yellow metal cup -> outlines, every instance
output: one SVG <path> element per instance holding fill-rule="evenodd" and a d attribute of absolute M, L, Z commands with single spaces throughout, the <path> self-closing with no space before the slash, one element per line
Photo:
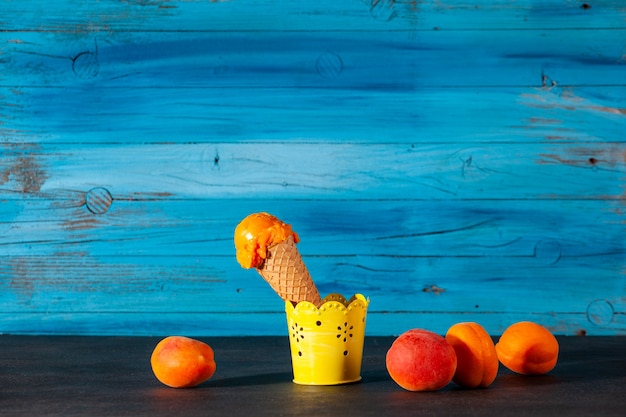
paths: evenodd
<path fill-rule="evenodd" d="M 289 300 L 285 303 L 294 378 L 293 383 L 307 385 L 334 385 L 360 381 L 367 309 L 370 300 L 358 293 L 348 300 L 338 294 L 329 294 L 319 308 L 309 302 L 301 302 L 294 306 Z"/>

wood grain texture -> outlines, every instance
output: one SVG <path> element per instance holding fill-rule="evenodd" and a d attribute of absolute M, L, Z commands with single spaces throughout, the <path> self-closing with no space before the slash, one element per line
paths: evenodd
<path fill-rule="evenodd" d="M 613 0 L 596 0 L 592 3 L 564 0 L 546 0 L 538 4 L 533 1 L 494 0 L 487 3 L 469 2 L 465 0 L 426 1 L 420 0 L 349 0 L 342 2 L 320 0 L 312 4 L 282 1 L 272 6 L 253 0 L 220 0 L 214 1 L 192 0 L 154 0 L 100 1 L 97 6 L 78 0 L 66 0 L 49 4 L 34 0 L 10 1 L 3 5 L 2 26 L 12 31 L 34 30 L 45 32 L 61 32 L 79 35 L 83 32 L 168 31 L 322 31 L 331 29 L 380 31 L 399 30 L 407 31 L 441 29 L 471 30 L 482 29 L 498 30 L 539 28 L 552 29 L 624 28 L 624 6 Z"/>
<path fill-rule="evenodd" d="M 92 86 L 29 88 L 1 88 L 7 121 L 0 126 L 0 136 L 4 152 L 36 152 L 36 147 L 46 143 L 92 144 L 201 143 L 297 142 L 328 143 L 401 143 L 409 145 L 444 143 L 463 147 L 486 143 L 520 144 L 537 142 L 548 144 L 600 142 L 624 144 L 621 140 L 626 109 L 623 103 L 626 87 L 585 87 L 553 88 L 540 86 L 540 69 L 536 73 L 537 87 L 506 87 L 429 88 L 389 91 L 385 89 L 359 90 L 280 88 L 210 88 L 137 88 L 103 89 Z"/>
<path fill-rule="evenodd" d="M 474 320 L 496 335 L 515 320 L 538 320 L 558 334 L 625 335 L 626 323 L 626 7 L 615 1 L 493 1 L 486 4 L 456 0 L 435 2 L 375 0 L 298 2 L 218 1 L 30 1 L 0 1 L 0 333 L 277 335 L 285 332 L 283 304 L 255 272 L 241 269 L 235 261 L 232 234 L 238 221 L 251 212 L 270 211 L 292 224 L 301 237 L 300 250 L 321 291 L 369 295 L 368 335 L 391 335 L 418 326 L 442 332 L 455 322 Z"/>
<path fill-rule="evenodd" d="M 207 416 L 227 417 L 287 415 L 297 417 L 334 413 L 348 417 L 406 416 L 414 414 L 419 400 L 419 413 L 435 417 L 455 415 L 494 417 L 526 417 L 530 409 L 535 416 L 544 417 L 564 414 L 570 417 L 601 415 L 605 417 L 621 417 L 626 403 L 623 372 L 626 362 L 625 337 L 558 337 L 560 348 L 558 365 L 549 375 L 523 378 L 501 367 L 497 377 L 489 389 L 462 389 L 453 383 L 439 391 L 414 394 L 402 390 L 389 376 L 385 368 L 385 354 L 393 341 L 393 337 L 366 337 L 361 371 L 362 381 L 355 384 L 332 386 L 305 386 L 293 384 L 288 337 L 229 337 L 199 336 L 214 349 L 218 369 L 212 378 L 193 389 L 172 389 L 163 385 L 154 377 L 149 364 L 150 354 L 161 338 L 155 337 L 102 337 L 12 336 L 0 336 L 0 355 L 3 413 L 13 416 L 28 416 L 107 417 L 111 416 L 158 417 L 183 414 L 187 417 Z"/>
<path fill-rule="evenodd" d="M 404 90 L 427 87 L 490 86 L 543 86 L 545 75 L 559 85 L 622 85 L 626 77 L 623 72 L 624 47 L 617 39 L 626 37 L 626 29 L 593 29 L 581 31 L 588 36 L 580 36 L 581 29 L 557 30 L 532 29 L 524 31 L 500 31 L 496 37 L 493 31 L 480 30 L 472 31 L 385 32 L 337 31 L 284 33 L 280 32 L 161 32 L 132 35 L 126 33 L 110 35 L 101 40 L 102 35 L 95 34 L 85 42 L 73 43 L 50 33 L 31 32 L 3 33 L 4 54 L 8 64 L 4 77 L 9 85 L 15 77 L 23 83 L 38 85 L 42 80 L 41 72 L 44 68 L 46 85 L 74 85 L 77 79 L 88 85 L 97 77 L 97 89 L 136 87 L 169 87 L 226 88 L 279 87 Z M 580 70 L 581 64 L 592 69 Z"/>

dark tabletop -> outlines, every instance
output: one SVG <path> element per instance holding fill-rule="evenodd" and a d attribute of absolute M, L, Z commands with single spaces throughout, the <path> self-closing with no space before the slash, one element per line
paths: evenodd
<path fill-rule="evenodd" d="M 215 351 L 217 371 L 209 381 L 191 389 L 175 389 L 164 386 L 153 376 L 149 361 L 152 350 L 160 338 L 132 337 L 0 336 L 0 416 L 165 416 L 321 416 L 482 416 L 624 416 L 626 408 L 626 337 L 560 337 L 561 353 L 556 368 L 545 376 L 523 376 L 514 374 L 501 367 L 495 382 L 487 389 L 462 389 L 452 383 L 438 392 L 408 392 L 396 385 L 386 373 L 384 358 L 393 337 L 366 337 L 361 382 L 338 386 L 303 386 L 292 383 L 288 337 L 196 337 L 211 345 Z"/>

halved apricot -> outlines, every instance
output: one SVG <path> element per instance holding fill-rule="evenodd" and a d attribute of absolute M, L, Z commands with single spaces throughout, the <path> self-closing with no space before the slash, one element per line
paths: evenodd
<path fill-rule="evenodd" d="M 459 385 L 470 388 L 483 387 L 489 386 L 496 378 L 499 366 L 499 363 L 494 344 L 492 339 L 486 331 L 480 324 L 473 322 L 461 322 L 450 327 L 446 335 L 446 339 L 450 345 L 454 348 L 457 356 L 457 368 L 454 376 L 452 380 Z"/>
<path fill-rule="evenodd" d="M 523 321 L 511 325 L 504 331 L 495 347 L 500 362 L 506 367 L 512 371 L 521 374 L 538 375 L 547 373 L 553 369 L 557 362 L 559 350 L 559 345 L 557 340 L 551 332 L 546 328 L 536 323 L 528 321 Z"/>

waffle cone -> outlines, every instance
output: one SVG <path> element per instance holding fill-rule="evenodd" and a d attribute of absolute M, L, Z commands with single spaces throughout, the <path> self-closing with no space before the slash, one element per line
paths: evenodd
<path fill-rule="evenodd" d="M 264 278 L 283 300 L 292 302 L 296 304 L 301 301 L 308 301 L 317 306 L 322 305 L 322 299 L 310 275 L 292 238 L 290 236 L 287 240 L 268 248 L 268 255 L 261 266 L 257 269 L 260 275 Z"/>

